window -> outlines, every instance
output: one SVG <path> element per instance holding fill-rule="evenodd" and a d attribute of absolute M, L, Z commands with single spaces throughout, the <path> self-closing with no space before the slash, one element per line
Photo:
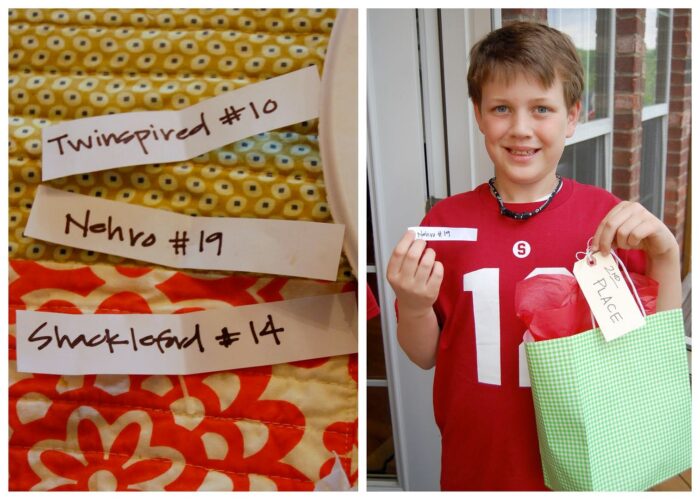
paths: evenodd
<path fill-rule="evenodd" d="M 647 9 L 644 40 L 645 48 L 645 61 L 644 66 L 645 82 L 644 105 L 647 106 L 667 102 L 667 93 L 670 53 L 669 49 L 670 41 L 670 9 Z"/>
<path fill-rule="evenodd" d="M 645 208 L 658 217 L 662 219 L 662 196 L 663 182 L 662 175 L 665 170 L 664 152 L 665 136 L 665 121 L 663 117 L 643 121 L 642 126 L 642 163 L 640 179 L 640 202 Z"/>
<path fill-rule="evenodd" d="M 610 62 L 612 50 L 611 43 L 611 11 L 607 9 L 548 9 L 548 25 L 569 35 L 573 40 L 584 69 L 584 94 L 582 98 L 582 109 L 579 124 L 610 116 L 609 98 L 610 92 Z"/>
<path fill-rule="evenodd" d="M 605 186 L 605 168 L 606 136 L 600 136 L 589 140 L 567 146 L 564 151 L 557 169 L 558 173 L 565 177 L 575 179 L 579 182 L 592 185 L 601 186 Z"/>
<path fill-rule="evenodd" d="M 668 106 L 668 95 L 672 13 L 670 9 L 646 9 L 644 43 L 645 47 L 644 73 L 644 106 L 642 112 L 642 137 L 640 188 L 640 203 L 657 217 L 663 218 L 664 183 L 666 166 L 666 149 Z"/>
<path fill-rule="evenodd" d="M 606 173 L 609 169 L 611 154 L 610 144 L 612 129 L 611 110 L 613 42 L 612 31 L 613 11 L 609 9 L 547 9 L 548 24 L 569 35 L 575 44 L 584 69 L 584 92 L 582 98 L 582 108 L 576 134 L 568 141 L 558 168 L 559 173 L 583 183 L 606 187 Z"/>

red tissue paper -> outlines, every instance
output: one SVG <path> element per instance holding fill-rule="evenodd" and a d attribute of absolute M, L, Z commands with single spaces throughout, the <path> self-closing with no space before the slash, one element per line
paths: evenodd
<path fill-rule="evenodd" d="M 535 341 L 554 339 L 569 336 L 589 330 L 593 328 L 590 309 L 582 292 L 575 278 L 567 275 L 549 275 L 543 274 L 517 282 L 515 293 L 516 316 L 527 325 L 528 329 Z M 646 314 L 650 315 L 656 313 L 656 301 L 658 293 L 658 283 L 649 277 L 635 273 L 629 273 L 630 278 L 640 298 Z"/>

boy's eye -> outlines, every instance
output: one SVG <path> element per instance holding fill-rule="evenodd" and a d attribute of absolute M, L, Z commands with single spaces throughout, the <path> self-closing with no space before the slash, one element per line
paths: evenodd
<path fill-rule="evenodd" d="M 494 108 L 494 111 L 497 113 L 503 113 L 507 112 L 508 109 L 507 106 L 503 105 L 499 105 Z"/>
<path fill-rule="evenodd" d="M 537 106 L 536 108 L 536 112 L 542 114 L 547 113 L 549 110 L 549 108 L 545 106 Z"/>

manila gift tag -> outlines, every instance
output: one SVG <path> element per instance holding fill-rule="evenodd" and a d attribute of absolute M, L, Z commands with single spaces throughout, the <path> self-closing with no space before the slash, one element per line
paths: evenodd
<path fill-rule="evenodd" d="M 583 258 L 574 264 L 573 272 L 578 282 L 604 337 L 608 341 L 613 340 L 645 324 L 645 318 L 642 314 L 616 263 L 611 254 L 604 257 L 598 251 L 590 257 Z"/>

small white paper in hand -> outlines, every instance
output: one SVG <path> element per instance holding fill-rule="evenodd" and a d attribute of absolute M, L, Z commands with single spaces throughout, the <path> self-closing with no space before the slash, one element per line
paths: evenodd
<path fill-rule="evenodd" d="M 422 227 L 410 227 L 407 229 L 415 233 L 415 239 L 427 241 L 477 241 L 477 228 L 471 228 L 439 227 Z"/>

